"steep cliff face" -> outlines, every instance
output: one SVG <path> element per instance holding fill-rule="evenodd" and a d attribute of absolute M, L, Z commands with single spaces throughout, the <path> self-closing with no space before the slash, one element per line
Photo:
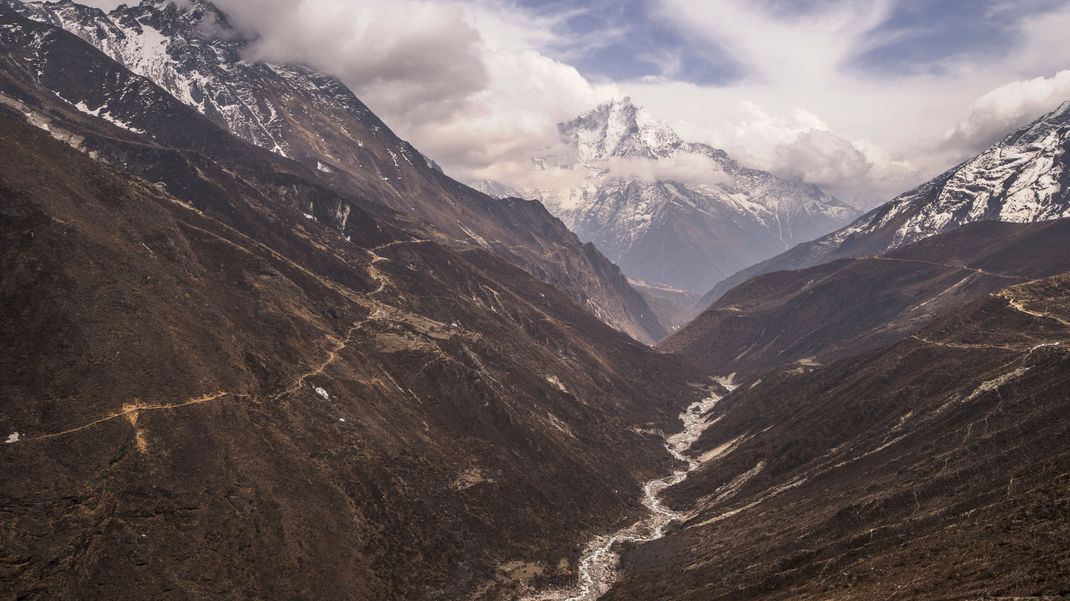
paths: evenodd
<path fill-rule="evenodd" d="M 442 242 L 433 228 L 321 178 L 319 171 L 243 140 L 62 29 L 28 20 L 0 5 L 0 231 L 6 268 L 0 287 L 3 327 L 0 369 L 3 493 L 2 589 L 30 598 L 142 599 L 168 595 L 214 598 L 508 598 L 533 578 L 568 575 L 579 552 L 578 531 L 608 529 L 638 512 L 639 482 L 671 462 L 656 431 L 673 427 L 680 408 L 700 395 L 686 384 L 695 376 L 682 361 L 652 351 L 597 319 L 562 291 L 480 247 Z"/>
<path fill-rule="evenodd" d="M 247 43 L 228 25 L 226 16 L 206 0 L 195 0 L 178 6 L 166 0 L 151 0 L 105 12 L 65 0 L 57 3 L 35 2 L 13 5 L 28 17 L 69 30 L 133 72 L 148 79 L 213 122 L 246 141 L 312 169 L 335 190 L 367 197 L 434 226 L 443 242 L 482 247 L 570 293 L 578 303 L 592 307 L 606 322 L 648 344 L 664 336 L 665 331 L 645 302 L 620 275 L 609 268 L 537 202 L 501 202 L 450 179 L 430 159 L 398 137 L 339 80 L 304 67 L 244 61 L 242 54 Z"/>
<path fill-rule="evenodd" d="M 993 220 L 1017 223 L 1035 222 L 1070 217 L 1070 154 L 1070 101 L 1035 122 L 1012 133 L 986 151 L 926 183 L 869 212 L 844 228 L 744 270 L 721 282 L 708 293 L 701 303 L 706 307 L 733 287 L 754 276 L 779 270 L 804 268 L 835 259 L 881 253 L 977 221 Z"/>

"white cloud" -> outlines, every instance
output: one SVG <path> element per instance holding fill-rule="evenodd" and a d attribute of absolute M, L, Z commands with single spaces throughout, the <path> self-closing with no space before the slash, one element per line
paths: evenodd
<path fill-rule="evenodd" d="M 310 0 L 299 2 L 288 0 L 218 0 L 217 4 L 225 11 L 234 25 L 257 37 L 248 49 L 248 58 L 278 62 L 292 62 L 310 65 L 338 76 L 358 89 L 370 90 L 402 115 L 409 113 L 449 114 L 465 98 L 487 86 L 487 73 L 482 58 L 482 43 L 478 32 L 465 20 L 463 11 L 453 6 L 406 0 L 385 3 L 365 0 Z"/>
<path fill-rule="evenodd" d="M 671 181 L 694 185 L 713 185 L 730 182 L 731 178 L 725 173 L 716 162 L 706 156 L 694 154 L 681 154 L 668 159 L 657 160 L 639 157 L 613 157 L 604 164 L 605 180 L 635 180 L 646 182 Z"/>
<path fill-rule="evenodd" d="M 563 21 L 592 9 L 577 5 L 556 15 L 526 11 L 511 0 L 217 0 L 239 26 L 260 36 L 252 55 L 278 61 L 302 62 L 339 76 L 392 127 L 460 179 L 487 177 L 529 189 L 582 180 L 582 174 L 531 170 L 529 158 L 559 152 L 555 123 L 573 118 L 612 96 L 630 95 L 657 117 L 668 120 L 685 139 L 707 142 L 724 149 L 745 164 L 803 178 L 858 206 L 873 206 L 946 169 L 1011 129 L 1032 119 L 1070 95 L 1070 6 L 1019 20 L 1015 46 L 999 58 L 971 62 L 970 57 L 952 56 L 921 72 L 930 74 L 868 76 L 849 66 L 852 56 L 888 39 L 873 36 L 870 29 L 887 17 L 896 0 L 847 0 L 816 4 L 819 9 L 791 17 L 762 10 L 765 3 L 748 0 L 649 0 L 654 18 L 694 39 L 728 50 L 744 69 L 744 78 L 721 86 L 700 86 L 661 78 L 595 85 L 566 63 L 570 55 L 611 42 L 627 41 L 628 30 L 599 31 L 585 39 L 562 39 Z M 119 0 L 89 0 L 92 4 L 114 6 Z M 663 57 L 670 72 L 674 56 Z"/>
<path fill-rule="evenodd" d="M 761 3 L 741 0 L 654 0 L 660 7 L 659 16 L 692 35 L 719 44 L 744 66 L 744 78 L 719 87 L 673 82 L 631 82 L 620 86 L 655 115 L 670 116 L 681 135 L 720 146 L 746 164 L 802 177 L 849 202 L 868 208 L 932 177 L 975 152 L 985 137 L 1040 116 L 1058 95 L 1070 96 L 1061 86 L 1055 86 L 1050 101 L 1023 102 L 1000 113 L 998 122 L 985 122 L 994 115 L 979 98 L 1008 82 L 1031 79 L 1070 67 L 1070 8 L 1022 20 L 1017 26 L 1018 45 L 996 60 L 971 62 L 968 57 L 953 56 L 915 74 L 870 76 L 850 66 L 852 57 L 877 43 L 869 30 L 887 16 L 892 0 L 850 0 L 821 4 L 819 10 L 793 17 L 764 12 Z M 957 137 L 947 135 L 957 122 L 962 128 Z M 971 106 L 977 116 L 970 125 Z"/>
<path fill-rule="evenodd" d="M 1009 132 L 1030 122 L 1040 115 L 1051 111 L 1070 98 L 1070 70 L 1063 70 L 1050 77 L 1038 77 L 1005 84 L 985 94 L 973 102 L 968 115 L 960 121 L 945 137 L 944 143 L 954 149 L 979 151 L 1002 138 Z"/>
<path fill-rule="evenodd" d="M 803 179 L 822 186 L 833 185 L 844 181 L 859 180 L 871 170 L 872 164 L 863 152 L 851 143 L 825 130 L 811 129 L 800 134 L 789 143 L 781 144 L 775 148 L 771 169 L 779 174 L 790 177 Z"/>
<path fill-rule="evenodd" d="M 713 159 L 703 155 L 686 153 L 659 160 L 643 157 L 616 157 L 583 163 L 579 161 L 574 148 L 568 147 L 558 142 L 544 148 L 538 159 L 496 162 L 474 173 L 472 180 L 488 180 L 505 184 L 509 188 L 547 200 L 551 199 L 560 206 L 583 189 L 610 181 L 637 181 L 650 183 L 668 181 L 697 186 L 711 186 L 731 182 L 730 178 Z"/>
<path fill-rule="evenodd" d="M 340 77 L 395 130 L 441 164 L 454 176 L 464 180 L 497 164 L 517 163 L 537 154 L 556 142 L 556 123 L 574 116 L 616 93 L 614 86 L 593 86 L 576 69 L 538 52 L 534 47 L 555 41 L 551 21 L 524 21 L 512 7 L 496 0 L 449 1 L 397 0 L 387 3 L 371 0 L 217 0 L 218 4 L 238 28 L 258 38 L 249 50 L 249 58 L 306 64 Z"/>

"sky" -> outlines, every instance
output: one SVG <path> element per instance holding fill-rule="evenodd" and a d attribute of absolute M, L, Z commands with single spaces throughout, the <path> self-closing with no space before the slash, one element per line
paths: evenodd
<path fill-rule="evenodd" d="M 1070 97 L 1070 0 L 390 0 L 216 0 L 233 24 L 254 39 L 248 58 L 307 64 L 341 77 L 389 125 L 460 180 L 488 178 L 512 185 L 529 182 L 530 160 L 558 143 L 555 126 L 615 97 L 628 96 L 688 140 L 713 144 L 747 165 L 806 180 L 861 208 L 872 207 L 944 171 Z M 107 8 L 117 1 L 88 2 Z"/>

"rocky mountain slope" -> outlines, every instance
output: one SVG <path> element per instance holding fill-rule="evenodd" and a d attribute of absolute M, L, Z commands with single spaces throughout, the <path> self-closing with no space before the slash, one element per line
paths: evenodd
<path fill-rule="evenodd" d="M 606 530 L 639 514 L 639 482 L 670 466 L 658 430 L 676 428 L 676 413 L 702 393 L 687 385 L 694 375 L 679 359 L 656 353 L 596 319 L 570 296 L 481 247 L 440 241 L 440 231 L 327 178 L 324 172 L 237 138 L 204 115 L 62 29 L 26 19 L 0 4 L 0 231 L 6 268 L 0 287 L 2 314 L 0 444 L 1 588 L 23 598 L 249 598 L 506 599 L 532 579 L 565 576 L 576 568 L 581 532 Z"/>
<path fill-rule="evenodd" d="M 572 155 L 550 166 L 580 171 L 584 178 L 583 184 L 571 190 L 522 190 L 519 194 L 540 199 L 583 239 L 591 241 L 630 277 L 702 294 L 726 276 L 798 244 L 816 238 L 848 222 L 858 213 L 813 186 L 740 166 L 723 151 L 705 145 L 683 141 L 670 127 L 655 120 L 627 98 L 605 104 L 559 127 L 561 138 Z"/>
<path fill-rule="evenodd" d="M 842 229 L 748 268 L 717 284 L 703 299 L 702 306 L 708 306 L 733 287 L 757 275 L 785 269 L 799 269 L 840 258 L 877 254 L 977 221 L 992 220 L 1020 223 L 1050 220 L 1070 216 L 1070 154 L 1070 104 L 1070 100 L 1057 109 L 1009 135 L 986 151 L 922 185 L 873 210 Z"/>
<path fill-rule="evenodd" d="M 782 369 L 746 383 L 706 415 L 710 426 L 690 450 L 702 465 L 686 481 L 668 491 L 668 503 L 687 517 L 681 526 L 661 540 L 638 547 L 624 555 L 625 577 L 604 599 L 660 599 L 716 601 L 734 599 L 903 599 L 1058 598 L 1070 593 L 1070 551 L 1064 542 L 1070 537 L 1070 420 L 1067 416 L 1067 394 L 1070 389 L 1070 276 L 1064 275 L 1011 286 L 959 308 L 886 348 L 812 369 Z"/>
<path fill-rule="evenodd" d="M 1070 272 L 1070 219 L 1032 224 L 1015 224 L 991 221 L 974 223 L 877 256 L 836 260 L 803 270 L 774 272 L 755 277 L 728 292 L 691 323 L 662 342 L 659 348 L 682 354 L 707 373 L 750 376 L 794 362 L 800 369 L 879 348 L 913 333 L 943 313 L 1015 283 Z"/>
<path fill-rule="evenodd" d="M 136 74 L 146 77 L 188 106 L 244 140 L 317 171 L 324 182 L 337 191 L 369 198 L 433 225 L 440 241 L 482 247 L 569 293 L 605 321 L 646 343 L 660 339 L 666 332 L 640 295 L 632 289 L 618 269 L 592 246 L 584 245 L 538 203 L 518 200 L 499 201 L 450 179 L 428 158 L 392 132 L 338 80 L 306 68 L 241 60 L 247 42 L 231 29 L 224 15 L 206 0 L 191 0 L 177 5 L 167 0 L 145 0 L 139 4 L 123 5 L 109 13 L 65 0 L 56 3 L 3 0 L 33 19 L 59 26 L 82 38 Z"/>

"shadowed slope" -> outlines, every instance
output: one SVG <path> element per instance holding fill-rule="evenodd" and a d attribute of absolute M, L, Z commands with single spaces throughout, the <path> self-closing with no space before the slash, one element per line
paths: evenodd
<path fill-rule="evenodd" d="M 797 271 L 776 272 L 759 276 L 733 289 L 692 322 L 660 344 L 661 348 L 684 355 L 707 373 L 752 376 L 769 369 L 798 362 L 802 366 L 826 362 L 889 344 L 919 329 L 944 312 L 1014 283 L 1070 271 L 1070 219 L 1033 224 L 977 223 L 874 257 L 844 259 Z"/>
<path fill-rule="evenodd" d="M 454 250 L 422 238 L 427 233 L 371 203 L 321 187 L 298 166 L 199 125 L 197 114 L 160 104 L 175 119 L 134 124 L 143 135 L 71 106 L 93 100 L 93 80 L 103 73 L 126 77 L 59 30 L 29 28 L 32 44 L 7 47 L 0 125 L 0 186 L 4 272 L 1 430 L 12 443 L 1 446 L 3 533 L 4 588 L 31 598 L 143 598 L 165 594 L 206 598 L 467 598 L 505 598 L 521 581 L 503 567 L 521 561 L 530 575 L 562 569 L 579 553 L 576 531 L 607 529 L 637 513 L 638 483 L 669 463 L 656 435 L 640 433 L 671 425 L 679 408 L 695 397 L 682 363 L 656 354 L 606 326 L 554 288 L 482 250 Z M 19 52 L 47 49 L 50 57 L 82 57 L 94 68 L 79 71 L 86 96 L 65 104 L 10 69 Z M 157 185 L 105 167 L 84 152 L 164 181 Z"/>
<path fill-rule="evenodd" d="M 710 416 L 717 420 L 691 450 L 708 463 L 668 495 L 672 504 L 690 511 L 688 521 L 674 534 L 625 555 L 626 579 L 607 599 L 725 600 L 730 599 L 970 599 L 986 597 L 1037 597 L 1065 595 L 1070 577 L 1070 508 L 1066 495 L 1070 476 L 1070 277 L 1064 275 L 1005 288 L 941 319 L 885 349 L 808 371 L 786 370 L 766 375 L 751 387 L 740 389 L 720 403 Z"/>

